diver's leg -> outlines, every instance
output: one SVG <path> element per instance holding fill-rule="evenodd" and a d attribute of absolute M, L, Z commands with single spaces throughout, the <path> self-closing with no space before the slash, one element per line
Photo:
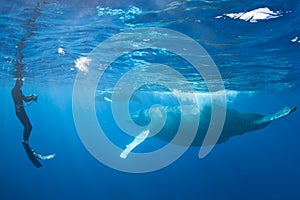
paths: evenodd
<path fill-rule="evenodd" d="M 17 115 L 19 119 L 23 125 L 24 127 L 23 136 L 23 140 L 25 143 L 29 143 L 28 142 L 32 128 L 31 122 L 30 121 L 25 111 L 26 110 L 22 110 L 18 112 Z"/>

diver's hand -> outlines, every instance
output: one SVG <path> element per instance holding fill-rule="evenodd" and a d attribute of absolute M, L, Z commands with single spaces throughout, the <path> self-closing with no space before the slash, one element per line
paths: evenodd
<path fill-rule="evenodd" d="M 32 94 L 31 96 L 33 100 L 33 101 L 37 102 L 38 96 L 36 94 Z"/>

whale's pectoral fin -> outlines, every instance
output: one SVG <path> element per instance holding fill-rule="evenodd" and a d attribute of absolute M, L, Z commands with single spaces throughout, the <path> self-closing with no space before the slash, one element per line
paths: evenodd
<path fill-rule="evenodd" d="M 295 106 L 291 108 L 289 107 L 285 107 L 279 111 L 271 115 L 267 115 L 260 119 L 255 121 L 256 124 L 259 124 L 268 123 L 274 120 L 287 116 L 296 110 L 298 108 Z"/>
<path fill-rule="evenodd" d="M 137 146 L 145 140 L 148 136 L 150 131 L 148 130 L 144 130 L 146 131 L 143 131 L 137 136 L 135 138 L 130 144 L 126 145 L 126 149 L 124 149 L 120 155 L 121 158 L 125 159 L 130 152 Z"/>

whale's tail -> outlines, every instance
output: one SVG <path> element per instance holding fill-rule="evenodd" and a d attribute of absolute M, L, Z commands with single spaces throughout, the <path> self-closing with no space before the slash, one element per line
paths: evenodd
<path fill-rule="evenodd" d="M 274 120 L 287 116 L 295 111 L 298 108 L 295 106 L 293 107 L 285 107 L 277 112 L 273 114 L 264 116 L 264 117 L 260 119 L 255 121 L 254 123 L 259 124 L 269 123 L 273 121 Z"/>

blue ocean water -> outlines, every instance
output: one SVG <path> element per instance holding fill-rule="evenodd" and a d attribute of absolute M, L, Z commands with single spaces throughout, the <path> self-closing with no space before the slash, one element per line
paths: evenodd
<path fill-rule="evenodd" d="M 284 106 L 299 106 L 299 64 L 300 32 L 299 1 L 284 0 L 276 1 L 212 1 L 198 0 L 176 1 L 172 0 L 148 1 L 99 1 L 95 0 L 79 1 L 10 1 L 4 0 L 0 9 L 0 49 L 0 95 L 2 100 L 0 106 L 1 146 L 2 152 L 0 168 L 1 179 L 0 184 L 0 199 L 177 199 L 299 199 L 300 178 L 299 124 L 299 110 L 287 117 L 274 122 L 264 129 L 232 138 L 224 144 L 216 145 L 209 155 L 203 159 L 198 158 L 199 147 L 191 147 L 177 160 L 165 168 L 149 173 L 126 173 L 108 167 L 93 157 L 85 147 L 80 139 L 74 120 L 72 103 L 73 87 L 77 74 L 85 71 L 88 54 L 103 41 L 121 32 L 152 27 L 166 28 L 180 32 L 192 38 L 205 49 L 214 61 L 220 72 L 227 92 L 228 106 L 238 110 L 266 114 L 274 113 Z M 112 117 L 109 98 L 115 84 L 124 74 L 140 64 L 161 63 L 172 67 L 184 75 L 200 98 L 207 98 L 207 89 L 203 79 L 186 60 L 164 50 L 139 49 L 118 58 L 106 71 L 97 87 L 95 105 L 99 122 L 106 131 L 120 136 L 110 138 L 121 147 L 129 143 L 132 139 L 118 128 Z M 21 144 L 23 127 L 16 117 L 11 92 L 15 82 L 14 78 L 20 76 L 25 78 L 23 92 L 29 94 L 36 93 L 39 97 L 38 102 L 25 108 L 33 126 L 30 141 L 30 146 L 43 153 L 55 153 L 56 157 L 52 160 L 42 162 L 43 168 L 37 169 L 30 163 Z M 149 84 L 139 90 L 136 100 L 130 105 L 132 110 L 141 109 L 139 101 L 147 105 L 155 104 L 174 105 L 178 103 L 167 88 Z M 145 142 L 136 151 L 145 151 L 160 148 L 165 144 L 155 138 Z M 112 48 L 110 54 L 119 49 Z M 143 92 L 153 94 L 144 96 Z"/>

